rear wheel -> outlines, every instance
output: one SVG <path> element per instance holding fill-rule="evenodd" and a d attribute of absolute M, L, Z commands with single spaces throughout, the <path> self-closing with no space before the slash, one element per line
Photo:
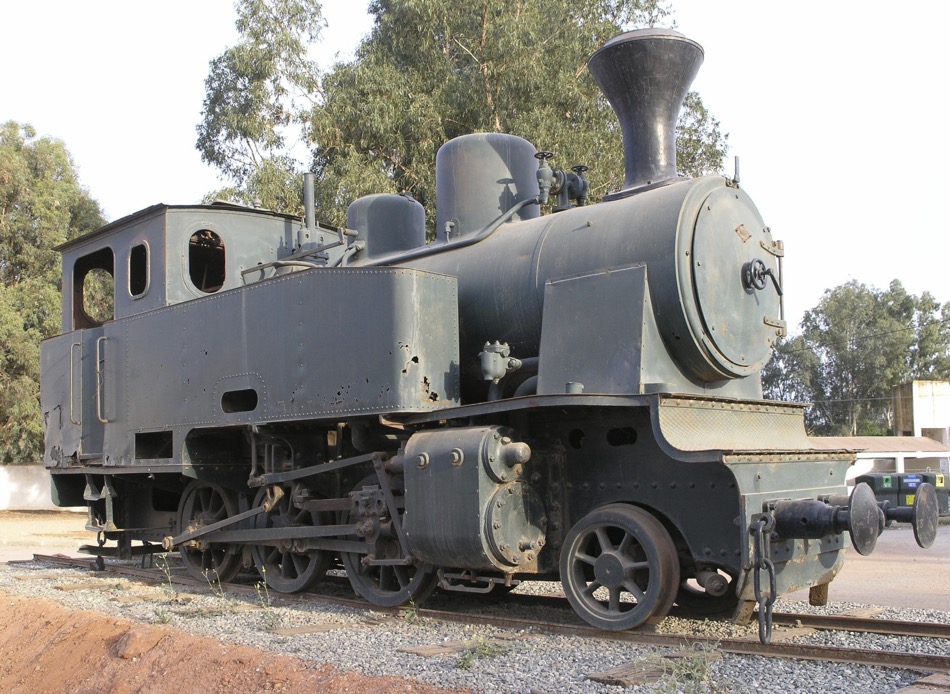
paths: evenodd
<path fill-rule="evenodd" d="M 634 628 L 650 620 L 657 621 L 666 615 L 673 603 L 679 584 L 679 567 L 675 547 L 668 533 L 654 517 L 640 508 L 624 504 L 612 504 L 595 510 L 580 520 L 568 534 L 561 555 L 561 578 L 566 596 L 577 613 L 591 625 L 607 630 L 621 630 Z"/>
<path fill-rule="evenodd" d="M 193 480 L 186 488 L 179 503 L 178 526 L 182 532 L 201 528 L 226 519 L 238 513 L 238 494 L 222 486 L 199 480 Z M 189 574 L 200 580 L 227 582 L 233 580 L 240 571 L 242 563 L 241 547 L 237 545 L 207 542 L 202 538 L 198 538 L 193 542 L 182 545 L 179 550 L 184 565 Z"/>

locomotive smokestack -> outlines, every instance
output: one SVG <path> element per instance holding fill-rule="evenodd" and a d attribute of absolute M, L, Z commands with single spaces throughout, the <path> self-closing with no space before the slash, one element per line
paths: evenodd
<path fill-rule="evenodd" d="M 680 109 L 704 56 L 702 47 L 678 32 L 667 29 L 645 29 L 627 32 L 614 37 L 589 59 L 588 68 L 620 119 L 625 159 L 625 184 L 621 195 L 640 187 L 676 178 L 675 128 Z"/>

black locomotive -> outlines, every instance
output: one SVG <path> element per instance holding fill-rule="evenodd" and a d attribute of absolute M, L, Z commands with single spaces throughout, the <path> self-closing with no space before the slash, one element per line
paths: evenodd
<path fill-rule="evenodd" d="M 232 205 L 152 206 L 63 246 L 63 334 L 43 343 L 42 405 L 46 420 L 46 460 L 57 505 L 88 505 L 88 528 L 101 534 L 96 553 L 134 554 L 178 549 L 191 574 L 228 579 L 255 565 L 271 588 L 289 592 L 307 589 L 331 567 L 344 568 L 355 590 L 375 605 L 421 602 L 434 588 L 487 593 L 527 579 L 560 580 L 571 604 L 586 621 L 607 629 L 627 629 L 664 616 L 674 603 L 748 619 L 757 603 L 766 639 L 771 602 L 780 594 L 810 586 L 817 601 L 841 567 L 846 530 L 858 552 L 869 553 L 887 518 L 913 521 L 921 545 L 932 543 L 937 526 L 934 489 L 923 487 L 912 509 L 891 509 L 862 484 L 848 497 L 845 474 L 854 457 L 850 451 L 817 451 L 805 434 L 801 405 L 762 400 L 760 371 L 783 332 L 781 245 L 737 180 L 716 176 L 692 179 L 676 175 L 673 131 L 682 101 L 702 59 L 702 48 L 676 32 L 651 29 L 620 34 L 592 57 L 588 67 L 621 118 L 626 160 L 625 186 L 590 206 L 583 166 L 561 171 L 524 139 L 500 134 L 474 134 L 447 142 L 437 158 L 437 241 L 426 246 L 424 209 L 410 197 L 375 194 L 352 202 L 346 229 L 318 224 L 307 193 L 305 219 Z M 93 287 L 104 274 L 114 281 L 114 312 L 104 317 L 93 311 Z"/>

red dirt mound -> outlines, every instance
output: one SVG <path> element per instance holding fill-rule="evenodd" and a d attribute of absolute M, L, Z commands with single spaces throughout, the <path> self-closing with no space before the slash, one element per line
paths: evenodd
<path fill-rule="evenodd" d="M 0 591 L 0 690 L 10 692 L 124 693 L 129 692 L 164 693 L 198 691 L 204 692 L 313 691 L 391 693 L 401 692 L 432 693 L 445 690 L 398 677 L 373 678 L 345 672 L 328 665 L 313 665 L 295 658 L 267 653 L 248 647 L 226 644 L 209 638 L 194 636 L 168 627 L 142 624 L 89 611 L 71 611 L 56 603 L 45 600 L 21 598 Z"/>

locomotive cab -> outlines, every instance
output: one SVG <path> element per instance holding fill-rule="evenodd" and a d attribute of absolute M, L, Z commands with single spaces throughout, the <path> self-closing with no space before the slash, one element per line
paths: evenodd
<path fill-rule="evenodd" d="M 103 327 L 115 320 L 129 319 L 172 305 L 205 297 L 244 283 L 241 270 L 290 252 L 299 218 L 230 206 L 179 206 L 155 205 L 57 247 L 62 254 L 62 334 L 43 343 L 41 398 L 43 412 L 57 415 L 47 421 L 46 464 L 53 464 L 54 458 L 95 459 L 103 454 L 104 425 L 118 418 L 121 389 L 117 388 L 113 362 L 117 357 L 115 336 Z"/>
<path fill-rule="evenodd" d="M 128 317 L 247 284 L 242 271 L 289 256 L 293 251 L 301 221 L 294 216 L 224 204 L 201 206 L 175 206 L 158 204 L 113 222 L 92 233 L 56 247 L 62 254 L 63 280 L 63 332 L 95 327 L 109 320 Z"/>

